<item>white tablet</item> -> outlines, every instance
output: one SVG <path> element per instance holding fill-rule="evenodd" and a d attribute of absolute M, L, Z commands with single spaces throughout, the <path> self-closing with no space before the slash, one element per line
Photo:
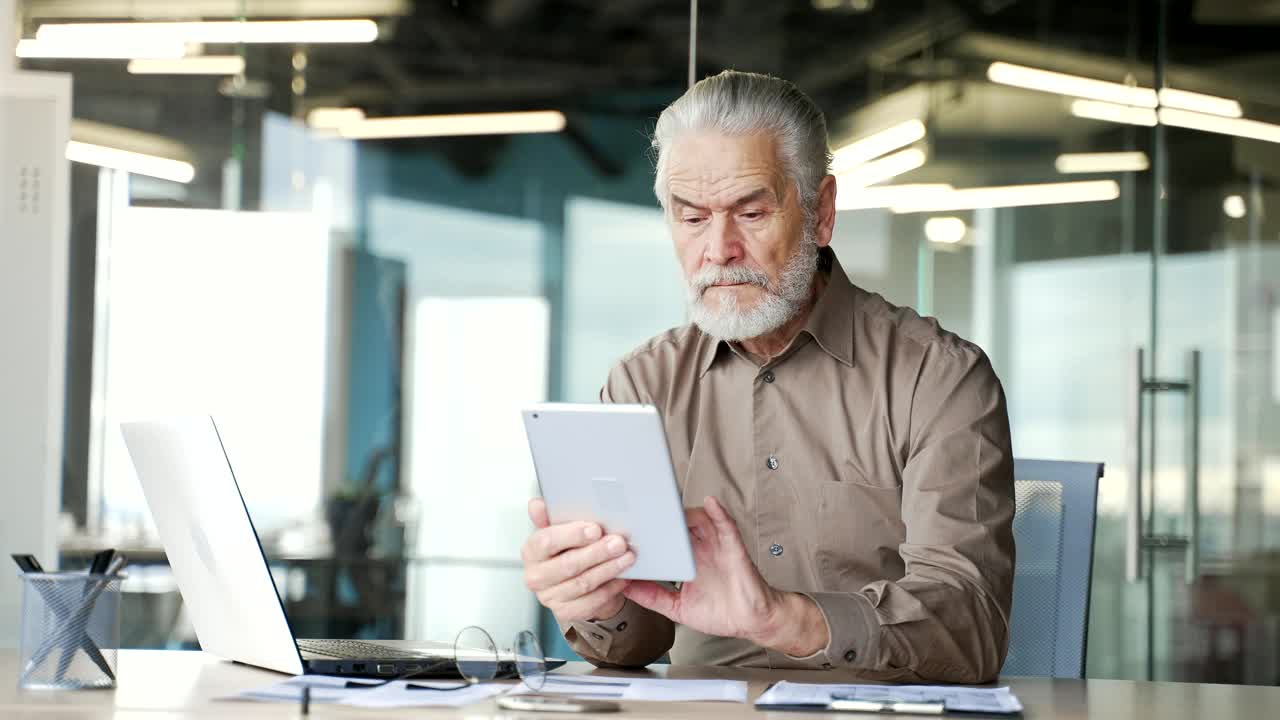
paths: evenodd
<path fill-rule="evenodd" d="M 676 482 L 660 414 L 652 405 L 593 404 L 538 404 L 522 412 L 540 488 L 553 524 L 575 521 L 597 521 L 607 532 L 625 536 L 636 556 L 636 564 L 621 574 L 621 578 L 681 582 L 694 579 L 695 568 L 680 495 Z"/>

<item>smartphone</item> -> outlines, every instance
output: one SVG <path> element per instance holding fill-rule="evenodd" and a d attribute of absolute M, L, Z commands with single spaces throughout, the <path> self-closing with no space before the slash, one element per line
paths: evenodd
<path fill-rule="evenodd" d="M 569 713 L 593 713 L 616 712 L 622 709 L 618 703 L 606 700 L 578 699 L 569 697 L 548 695 L 527 695 L 501 695 L 495 700 L 500 708 L 516 711 L 533 711 Z"/>

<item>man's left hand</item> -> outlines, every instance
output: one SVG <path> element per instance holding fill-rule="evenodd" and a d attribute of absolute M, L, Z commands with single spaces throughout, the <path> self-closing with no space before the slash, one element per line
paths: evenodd
<path fill-rule="evenodd" d="M 828 631 L 825 619 L 815 603 L 805 595 L 773 589 L 762 577 L 751 559 L 734 522 L 716 499 L 707 497 L 702 508 L 686 510 L 696 568 L 696 579 L 682 584 L 680 591 L 672 591 L 652 581 L 633 581 L 623 593 L 632 601 L 702 633 L 742 639 L 798 657 L 810 655 L 827 646 Z"/>

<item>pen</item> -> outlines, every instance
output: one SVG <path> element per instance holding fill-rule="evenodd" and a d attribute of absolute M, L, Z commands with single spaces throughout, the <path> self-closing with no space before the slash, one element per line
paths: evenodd
<path fill-rule="evenodd" d="M 103 573 L 106 577 L 90 585 L 74 615 L 69 619 L 65 633 L 75 637 L 75 645 L 65 645 L 59 659 L 55 680 L 61 681 L 66 673 L 77 649 L 84 649 L 93 662 L 106 674 L 114 679 L 114 675 L 105 659 L 86 634 L 86 626 L 97 599 L 105 589 L 110 581 L 126 564 L 128 558 L 123 554 L 112 550 L 100 552 L 99 556 L 109 557 L 110 561 Z M 100 559 L 96 556 L 94 562 L 98 563 Z"/>
<path fill-rule="evenodd" d="M 43 568 L 35 556 L 28 554 L 12 554 L 11 557 L 18 565 L 23 573 L 40 573 L 44 572 Z"/>

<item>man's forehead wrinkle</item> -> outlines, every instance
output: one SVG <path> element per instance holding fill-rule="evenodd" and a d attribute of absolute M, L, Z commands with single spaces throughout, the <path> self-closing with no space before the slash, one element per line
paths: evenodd
<path fill-rule="evenodd" d="M 783 199 L 778 196 L 777 180 L 773 173 L 761 169 L 753 172 L 720 174 L 714 173 L 705 173 L 682 175 L 674 173 L 669 178 L 670 193 L 695 203 L 730 204 L 759 189 L 765 189 L 771 192 L 779 202 Z"/>

